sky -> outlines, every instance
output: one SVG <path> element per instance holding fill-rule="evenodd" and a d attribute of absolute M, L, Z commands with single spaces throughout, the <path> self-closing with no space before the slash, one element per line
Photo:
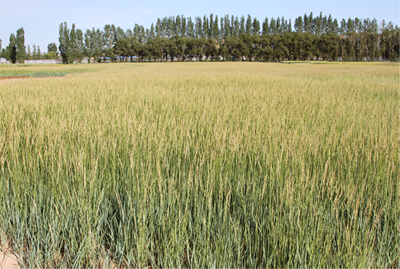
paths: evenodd
<path fill-rule="evenodd" d="M 212 13 L 220 17 L 227 14 L 236 16 L 249 15 L 263 22 L 266 16 L 270 19 L 284 16 L 287 20 L 292 18 L 292 26 L 296 17 L 313 12 L 314 17 L 321 12 L 325 15 L 331 14 L 333 18 L 337 18 L 339 22 L 344 18 L 376 18 L 380 23 L 383 19 L 387 22 L 391 21 L 396 25 L 400 25 L 400 9 L 399 0 L 305 0 L 301 1 L 297 0 L 207 0 L 198 1 L 176 0 L 167 1 L 163 0 L 140 1 L 132 0 L 39 0 L 0 0 L 0 39 L 2 39 L 2 49 L 8 45 L 10 34 L 15 33 L 18 28 L 23 27 L 25 31 L 25 45 L 35 45 L 40 46 L 42 52 L 47 52 L 47 45 L 52 42 L 58 43 L 58 30 L 61 22 L 66 22 L 70 28 L 73 22 L 78 29 L 85 31 L 93 27 L 102 29 L 105 24 L 113 24 L 124 29 L 132 29 L 136 23 L 147 28 L 160 17 L 182 15 L 186 17 L 208 16 Z"/>

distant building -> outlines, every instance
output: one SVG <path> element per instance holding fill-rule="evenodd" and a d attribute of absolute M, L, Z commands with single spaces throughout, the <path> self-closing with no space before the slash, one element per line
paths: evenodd
<path fill-rule="evenodd" d="M 0 58 L 0 64 L 6 64 L 7 62 L 8 61 L 4 58 Z"/>
<path fill-rule="evenodd" d="M 24 63 L 27 64 L 55 64 L 59 62 L 59 60 L 53 59 L 45 59 L 41 60 L 25 60 Z"/>

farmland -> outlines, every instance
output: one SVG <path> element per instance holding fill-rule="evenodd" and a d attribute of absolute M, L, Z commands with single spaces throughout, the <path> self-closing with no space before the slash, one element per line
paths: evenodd
<path fill-rule="evenodd" d="M 91 267 L 96 266 L 149 267 L 397 267 L 399 263 L 399 232 L 400 226 L 399 187 L 399 65 L 383 63 L 279 64 L 255 63 L 128 63 L 87 65 L 0 67 L 0 74 L 25 74 L 46 73 L 63 74 L 55 78 L 33 78 L 0 82 L 0 246 L 7 244 L 19 259 L 20 264 L 29 267 Z"/>

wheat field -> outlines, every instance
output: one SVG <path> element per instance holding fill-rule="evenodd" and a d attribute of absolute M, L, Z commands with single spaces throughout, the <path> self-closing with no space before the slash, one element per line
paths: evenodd
<path fill-rule="evenodd" d="M 126 63 L 110 64 L 1 67 L 0 73 L 73 72 L 63 77 L 37 78 L 0 82 L 0 238 L 18 257 L 20 265 L 28 267 L 252 267 L 399 267 L 400 216 L 399 195 L 399 64 L 373 63 L 302 64 L 218 63 Z"/>

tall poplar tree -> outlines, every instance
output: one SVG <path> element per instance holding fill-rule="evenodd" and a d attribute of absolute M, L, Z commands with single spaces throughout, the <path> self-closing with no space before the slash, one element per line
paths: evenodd
<path fill-rule="evenodd" d="M 168 18 L 168 23 L 167 28 L 168 38 L 172 37 L 173 35 L 174 37 L 175 29 L 175 18 L 176 17 L 172 16 Z M 140 43 L 142 42 L 140 41 L 139 41 Z"/>
<path fill-rule="evenodd" d="M 203 28 L 202 37 L 208 38 L 209 32 L 209 21 L 207 17 L 205 16 L 207 15 L 204 15 L 203 20 Z"/>
<path fill-rule="evenodd" d="M 149 38 L 151 39 L 155 37 L 155 30 L 153 22 L 151 25 L 150 32 L 150 37 Z"/>
<path fill-rule="evenodd" d="M 272 18 L 270 22 L 270 24 L 271 34 L 273 35 L 277 34 L 277 27 L 276 22 L 274 18 Z"/>
<path fill-rule="evenodd" d="M 232 14 L 230 22 L 231 23 L 230 28 L 231 32 L 230 30 L 230 36 L 237 36 L 238 33 L 236 31 L 234 22 L 235 20 L 235 18 Z"/>
<path fill-rule="evenodd" d="M 196 38 L 201 38 L 202 36 L 202 21 L 201 17 L 196 17 L 195 22 L 195 34 Z"/>
<path fill-rule="evenodd" d="M 37 58 L 38 60 L 42 59 L 41 50 L 40 51 L 40 46 L 37 46 Z"/>
<path fill-rule="evenodd" d="M 84 54 L 84 38 L 83 33 L 81 29 L 77 29 L 76 32 L 76 45 L 75 56 L 78 60 L 79 64 L 82 61 L 85 55 Z"/>
<path fill-rule="evenodd" d="M 17 57 L 17 53 L 16 38 L 14 33 L 13 33 L 11 34 L 10 35 L 9 44 L 7 48 L 8 53 L 9 57 L 9 60 L 14 64 L 16 63 Z"/>
<path fill-rule="evenodd" d="M 261 28 L 260 26 L 260 22 L 255 18 L 254 17 L 253 23 L 252 27 L 253 26 L 252 34 L 257 35 L 261 34 L 260 33 Z"/>
<path fill-rule="evenodd" d="M 191 17 L 189 17 L 187 21 L 187 36 L 192 39 L 195 37 L 194 24 Z"/>
<path fill-rule="evenodd" d="M 28 44 L 27 49 L 27 53 L 26 58 L 27 60 L 31 60 L 32 59 L 30 46 Z"/>
<path fill-rule="evenodd" d="M 226 38 L 230 37 L 230 22 L 229 15 L 226 15 L 224 18 L 224 32 L 223 36 Z"/>
<path fill-rule="evenodd" d="M 68 60 L 70 57 L 69 40 L 70 36 L 70 32 L 67 26 L 67 23 L 65 22 L 63 23 L 61 23 L 59 27 L 59 49 L 60 55 L 64 64 L 68 64 Z M 34 47 L 34 53 L 35 51 L 35 45 Z"/>
<path fill-rule="evenodd" d="M 70 33 L 69 44 L 68 42 L 70 52 L 69 55 L 68 59 L 68 63 L 73 63 L 75 58 L 77 58 L 79 53 L 78 54 L 77 43 L 77 37 L 76 32 L 75 25 L 73 22 L 72 27 Z"/>
<path fill-rule="evenodd" d="M 247 20 L 246 19 L 245 32 L 247 34 L 251 34 L 252 30 L 252 19 L 250 14 L 249 13 Z"/>
<path fill-rule="evenodd" d="M 270 33 L 270 29 L 268 19 L 268 17 L 266 17 L 263 23 L 262 28 L 262 34 L 264 34 L 269 35 Z"/>
<path fill-rule="evenodd" d="M 214 35 L 213 33 L 214 37 L 215 38 L 219 39 L 220 36 L 220 32 L 218 24 L 218 16 L 216 15 L 214 22 L 213 29 Z"/>
<path fill-rule="evenodd" d="M 25 43 L 24 30 L 23 28 L 19 28 L 17 31 L 16 40 L 16 48 L 17 52 L 16 53 L 16 57 L 19 63 L 24 63 L 24 61 L 26 57 L 26 50 Z"/>
<path fill-rule="evenodd" d="M 212 12 L 209 17 L 209 25 L 208 34 L 209 38 L 214 38 L 214 30 L 213 32 L 214 24 L 214 16 Z"/>
<path fill-rule="evenodd" d="M 175 36 L 179 36 L 181 33 L 181 18 L 179 15 L 177 16 L 176 17 L 174 25 L 174 31 L 173 35 Z"/>
<path fill-rule="evenodd" d="M 238 37 L 240 34 L 240 25 L 239 18 L 236 16 L 234 20 L 234 24 L 233 22 L 234 28 L 234 35 Z"/>
<path fill-rule="evenodd" d="M 241 16 L 240 21 L 239 31 L 239 35 L 241 35 L 245 33 L 245 20 L 244 16 Z"/>
<path fill-rule="evenodd" d="M 158 18 L 157 21 L 155 28 L 155 32 L 157 37 L 161 37 L 162 35 L 162 26 L 160 18 Z"/>
<path fill-rule="evenodd" d="M 181 17 L 181 21 L 180 36 L 182 37 L 186 37 L 187 27 L 187 22 L 186 18 L 182 15 Z"/>
<path fill-rule="evenodd" d="M 37 49 L 35 44 L 33 44 L 32 59 L 35 60 L 37 59 Z"/>

